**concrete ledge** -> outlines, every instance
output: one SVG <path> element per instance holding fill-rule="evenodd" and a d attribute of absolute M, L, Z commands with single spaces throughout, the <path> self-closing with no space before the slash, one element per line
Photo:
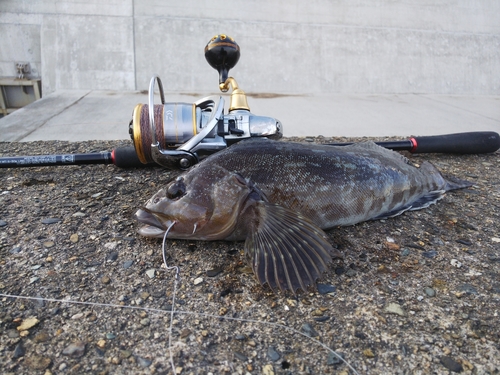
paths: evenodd
<path fill-rule="evenodd" d="M 375 137 L 443 134 L 476 131 L 500 131 L 500 96 L 398 95 L 332 95 L 296 96 L 288 95 L 266 96 L 249 94 L 248 101 L 252 114 L 275 117 L 283 123 L 285 136 L 302 136 L 321 135 L 329 137 L 338 136 L 360 137 L 364 136 Z M 148 103 L 147 93 L 134 91 L 59 91 L 25 107 L 0 120 L 0 141 L 66 140 L 74 141 L 129 139 L 128 128 L 134 107 L 139 103 Z M 166 102 L 194 102 L 204 97 L 218 93 L 178 94 L 173 95 L 166 92 Z M 229 102 L 228 95 L 223 95 L 226 102 L 226 114 Z"/>

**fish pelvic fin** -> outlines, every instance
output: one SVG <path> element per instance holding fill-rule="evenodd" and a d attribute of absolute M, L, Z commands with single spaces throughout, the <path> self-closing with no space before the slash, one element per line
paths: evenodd
<path fill-rule="evenodd" d="M 283 291 L 290 290 L 294 295 L 299 288 L 306 292 L 308 286 L 313 285 L 326 269 L 329 262 L 334 258 L 342 258 L 341 254 L 327 241 L 325 233 L 308 219 L 297 213 L 287 208 L 261 201 L 255 203 L 251 226 L 245 244 L 245 255 L 254 272 L 257 279 L 261 285 L 267 283 L 273 291 L 279 290 Z"/>

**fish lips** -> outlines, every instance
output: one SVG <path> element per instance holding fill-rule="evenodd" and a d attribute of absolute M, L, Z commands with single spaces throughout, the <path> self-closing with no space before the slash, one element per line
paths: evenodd
<path fill-rule="evenodd" d="M 144 208 L 137 210 L 134 216 L 136 220 L 145 225 L 138 230 L 139 234 L 146 237 L 163 237 L 168 226 L 168 224 L 166 228 L 163 222 L 161 222 L 158 217 L 148 210 Z"/>

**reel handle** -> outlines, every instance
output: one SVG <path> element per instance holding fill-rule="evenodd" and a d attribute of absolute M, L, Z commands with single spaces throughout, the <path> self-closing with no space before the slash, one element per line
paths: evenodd
<path fill-rule="evenodd" d="M 221 86 L 227 81 L 229 70 L 235 66 L 240 57 L 240 49 L 238 44 L 231 37 L 224 34 L 220 34 L 213 37 L 207 44 L 205 48 L 205 57 L 210 66 L 211 66 L 219 72 L 219 83 L 221 91 L 225 92 L 229 89 Z"/>

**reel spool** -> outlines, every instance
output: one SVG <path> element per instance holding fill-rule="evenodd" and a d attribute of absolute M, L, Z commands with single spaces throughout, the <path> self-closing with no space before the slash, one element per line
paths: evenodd
<path fill-rule="evenodd" d="M 171 167 L 173 162 L 176 167 L 187 168 L 199 161 L 196 152 L 206 150 L 206 153 L 214 152 L 226 147 L 226 143 L 218 145 L 203 143 L 203 147 L 195 147 L 207 137 L 216 140 L 216 125 L 223 112 L 224 102 L 222 98 L 208 97 L 193 103 L 171 102 L 165 103 L 163 87 L 159 76 L 153 76 L 150 83 L 149 92 L 149 104 L 137 104 L 133 112 L 132 120 L 129 125 L 129 132 L 139 159 L 144 164 L 155 162 L 161 165 Z M 161 104 L 154 104 L 154 81 L 158 81 L 161 100 Z M 154 108 L 151 114 L 149 108 Z"/>

